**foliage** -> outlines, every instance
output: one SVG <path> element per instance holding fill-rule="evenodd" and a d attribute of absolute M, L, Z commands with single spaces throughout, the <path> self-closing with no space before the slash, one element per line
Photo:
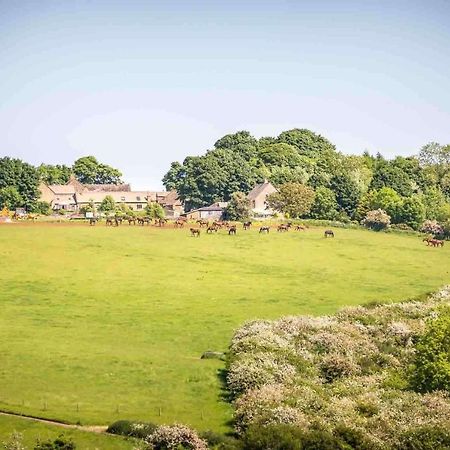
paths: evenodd
<path fill-rule="evenodd" d="M 370 190 L 377 190 L 386 187 L 390 187 L 403 196 L 409 196 L 413 194 L 412 184 L 411 181 L 405 172 L 401 169 L 391 164 L 385 163 L 376 168 L 373 175 L 372 181 L 370 185 Z"/>
<path fill-rule="evenodd" d="M 269 195 L 266 200 L 269 207 L 275 211 L 279 211 L 292 218 L 301 217 L 309 213 L 314 200 L 314 192 L 312 188 L 299 183 L 287 183 L 279 187 L 278 192 L 275 192 Z"/>
<path fill-rule="evenodd" d="M 43 215 L 50 215 L 52 212 L 51 206 L 48 202 L 42 201 L 37 201 L 33 206 L 31 209 L 31 212 Z"/>
<path fill-rule="evenodd" d="M 23 436 L 22 434 L 14 431 L 6 442 L 3 442 L 2 448 L 5 450 L 26 450 L 26 448 L 23 443 Z"/>
<path fill-rule="evenodd" d="M 235 221 L 245 220 L 249 218 L 251 214 L 250 202 L 247 197 L 242 191 L 233 193 L 229 202 L 225 210 L 225 216 L 227 220 L 237 220 Z"/>
<path fill-rule="evenodd" d="M 376 231 L 380 231 L 380 230 L 388 228 L 390 225 L 390 216 L 386 212 L 381 209 L 376 210 L 368 212 L 362 222 L 363 225 Z"/>
<path fill-rule="evenodd" d="M 110 213 L 116 210 L 116 204 L 114 198 L 110 195 L 106 195 L 104 199 L 102 201 L 99 207 L 99 210 L 104 213 Z"/>
<path fill-rule="evenodd" d="M 149 445 L 149 449 L 156 450 L 176 450 L 181 448 L 188 450 L 207 450 L 207 442 L 201 439 L 195 431 L 183 425 L 177 424 L 169 426 L 160 426 L 149 436 L 146 439 L 147 444 Z"/>
<path fill-rule="evenodd" d="M 399 443 L 395 448 L 395 450 L 431 450 L 446 449 L 450 448 L 450 428 L 444 428 L 428 426 L 420 426 L 414 429 L 404 432 L 399 438 Z"/>
<path fill-rule="evenodd" d="M 76 446 L 72 439 L 67 439 L 62 435 L 57 438 L 53 440 L 42 441 L 38 441 L 33 450 L 75 450 Z"/>
<path fill-rule="evenodd" d="M 0 207 L 5 207 L 12 210 L 23 205 L 23 198 L 19 193 L 16 187 L 11 186 L 7 186 L 0 189 Z"/>
<path fill-rule="evenodd" d="M 412 383 L 416 390 L 420 392 L 429 392 L 435 390 L 446 390 L 450 392 L 450 309 L 443 313 L 436 319 L 430 320 L 424 334 L 420 337 L 416 346 L 416 351 L 412 376 Z"/>
<path fill-rule="evenodd" d="M 122 175 L 119 170 L 105 164 L 98 162 L 94 156 L 88 156 L 77 159 L 72 166 L 72 170 L 76 177 L 81 183 L 90 184 L 120 184 Z"/>
<path fill-rule="evenodd" d="M 42 164 L 37 167 L 38 174 L 41 181 L 47 184 L 66 184 L 69 180 L 72 173 L 72 169 L 65 165 L 54 165 Z"/>
<path fill-rule="evenodd" d="M 434 236 L 442 236 L 444 233 L 443 227 L 435 220 L 426 220 L 422 225 L 420 231 L 424 233 L 431 234 Z"/>
<path fill-rule="evenodd" d="M 357 186 L 355 182 L 351 179 L 349 175 L 345 174 L 337 174 L 331 178 L 330 183 L 330 187 L 334 192 L 336 196 L 336 199 L 342 211 L 346 213 L 349 217 L 353 217 L 353 216 L 358 204 L 360 194 Z"/>
<path fill-rule="evenodd" d="M 450 285 L 425 300 L 345 309 L 333 316 L 315 317 L 304 316 L 283 318 L 276 321 L 252 321 L 237 330 L 231 342 L 227 384 L 235 398 L 235 418 L 236 430 L 243 438 L 256 427 L 260 432 L 254 434 L 255 438 L 266 436 L 264 430 L 276 425 L 295 428 L 306 436 L 298 439 L 308 448 L 332 448 L 374 448 L 397 448 L 401 438 L 425 425 L 436 433 L 450 424 L 450 398 L 442 392 L 419 393 L 406 390 L 408 375 L 405 369 L 414 361 L 417 369 L 419 360 L 436 363 L 431 375 L 432 380 L 445 383 L 431 388 L 449 388 L 450 375 L 442 376 L 444 367 L 449 368 L 450 330 L 450 315 L 445 314 L 445 307 L 450 309 Z M 426 327 L 425 322 L 436 316 L 431 322 L 435 328 Z"/>
<path fill-rule="evenodd" d="M 165 216 L 165 212 L 163 208 L 159 203 L 155 202 L 150 202 L 145 208 L 146 215 L 152 219 L 163 219 Z"/>
<path fill-rule="evenodd" d="M 404 223 L 408 225 L 417 230 L 423 222 L 425 218 L 425 210 L 423 204 L 417 196 L 412 197 L 408 197 L 403 200 L 397 211 L 396 220 L 397 223 Z"/>
<path fill-rule="evenodd" d="M 125 420 L 119 420 L 109 425 L 106 431 L 107 433 L 144 439 L 151 435 L 155 431 L 157 427 L 155 424 L 151 423 L 140 422 Z"/>
<path fill-rule="evenodd" d="M 285 131 L 280 134 L 277 139 L 278 142 L 288 144 L 297 148 L 298 152 L 302 155 L 312 158 L 321 158 L 327 153 L 335 152 L 335 146 L 325 138 L 307 129 L 294 129 Z"/>
<path fill-rule="evenodd" d="M 21 207 L 31 208 L 38 197 L 39 193 L 38 191 L 39 177 L 37 170 L 29 164 L 25 163 L 18 159 L 14 159 L 7 157 L 0 158 L 0 189 L 7 188 L 15 188 L 21 197 Z"/>
<path fill-rule="evenodd" d="M 318 219 L 335 220 L 338 216 L 338 210 L 339 206 L 336 200 L 336 197 L 334 193 L 331 189 L 321 186 L 316 189 L 315 194 L 314 201 L 311 207 L 310 217 Z"/>

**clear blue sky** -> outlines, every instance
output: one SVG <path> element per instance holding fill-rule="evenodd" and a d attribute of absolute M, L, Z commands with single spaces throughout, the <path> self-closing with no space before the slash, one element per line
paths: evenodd
<path fill-rule="evenodd" d="M 134 188 L 158 188 L 171 161 L 183 159 L 187 154 L 201 154 L 224 134 L 246 129 L 257 136 L 278 134 L 281 130 L 296 127 L 307 127 L 326 136 L 345 153 L 380 152 L 387 156 L 416 153 L 421 146 L 432 140 L 450 144 L 450 2 L 446 0 L 271 1 L 255 0 L 194 1 L 190 0 L 54 1 L 0 0 L 0 155 L 19 157 L 32 163 L 72 163 L 77 157 L 90 154 L 121 169 Z"/>

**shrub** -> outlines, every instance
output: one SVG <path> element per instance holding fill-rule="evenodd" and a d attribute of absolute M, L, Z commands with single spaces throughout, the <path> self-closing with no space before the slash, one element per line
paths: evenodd
<path fill-rule="evenodd" d="M 159 426 L 150 436 L 146 438 L 146 442 L 152 450 L 176 450 L 180 449 L 195 450 L 207 450 L 207 442 L 201 439 L 195 431 L 183 425 L 177 424 L 170 426 Z"/>
<path fill-rule="evenodd" d="M 407 431 L 401 434 L 397 448 L 399 450 L 431 450 L 446 449 L 450 448 L 450 430 L 447 428 L 428 426 L 424 426 Z"/>
<path fill-rule="evenodd" d="M 429 322 L 428 326 L 424 335 L 420 337 L 416 345 L 416 352 L 412 377 L 412 383 L 415 389 L 421 392 L 429 392 L 435 390 L 445 390 L 450 391 L 450 312 L 447 311 L 438 318 Z"/>
<path fill-rule="evenodd" d="M 304 448 L 301 442 L 304 437 L 304 433 L 299 428 L 288 425 L 280 424 L 282 425 L 275 425 L 263 426 L 253 425 L 250 427 L 242 438 L 243 448 L 247 450 L 301 450 Z"/>
<path fill-rule="evenodd" d="M 2 448 L 5 450 L 26 450 L 26 448 L 23 444 L 23 436 L 22 434 L 17 432 L 13 432 L 10 436 L 8 440 L 9 441 L 3 442 Z"/>
<path fill-rule="evenodd" d="M 439 236 L 443 235 L 443 230 L 442 226 L 438 224 L 439 223 L 435 220 L 426 220 L 422 225 L 420 232 L 421 231 L 425 233 L 430 234 L 434 236 Z"/>
<path fill-rule="evenodd" d="M 381 209 L 376 209 L 378 210 L 369 211 L 366 215 L 362 222 L 363 225 L 367 227 L 376 231 L 380 231 L 380 230 L 388 228 L 390 225 L 390 217 L 385 211 Z"/>
<path fill-rule="evenodd" d="M 210 430 L 200 433 L 200 437 L 206 441 L 209 447 L 219 450 L 231 450 L 238 449 L 239 443 L 235 438 L 221 434 L 216 433 Z"/>
<path fill-rule="evenodd" d="M 120 420 L 115 422 L 108 427 L 106 431 L 108 433 L 120 435 L 124 436 L 135 437 L 141 439 L 145 439 L 155 431 L 157 427 L 155 424 L 151 423 L 138 422 L 126 420 Z"/>
<path fill-rule="evenodd" d="M 54 440 L 42 441 L 38 441 L 33 450 L 76 450 L 76 445 L 71 439 L 67 439 L 62 435 Z"/>

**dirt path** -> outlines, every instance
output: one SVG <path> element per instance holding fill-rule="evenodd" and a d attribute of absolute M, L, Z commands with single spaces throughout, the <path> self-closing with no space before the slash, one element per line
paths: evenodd
<path fill-rule="evenodd" d="M 38 422 L 50 425 L 56 426 L 67 429 L 74 429 L 89 432 L 98 433 L 102 433 L 106 432 L 107 426 L 98 425 L 86 426 L 81 425 L 69 424 L 51 420 L 15 413 L 3 411 L 0 411 L 0 415 L 5 416 L 20 418 L 26 420 Z"/>

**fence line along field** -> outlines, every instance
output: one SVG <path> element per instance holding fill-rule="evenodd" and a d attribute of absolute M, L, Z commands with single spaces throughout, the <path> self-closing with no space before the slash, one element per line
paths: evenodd
<path fill-rule="evenodd" d="M 234 329 L 251 319 L 275 318 L 292 314 L 324 314 L 333 312 L 342 306 L 375 301 L 394 301 L 423 294 L 449 282 L 450 247 L 436 248 L 425 245 L 418 236 L 380 233 L 361 230 L 334 229 L 335 239 L 325 239 L 323 227 L 299 232 L 260 234 L 257 227 L 244 232 L 239 226 L 235 237 L 224 231 L 201 235 L 200 239 L 190 237 L 189 229 L 128 226 L 116 227 L 95 227 L 37 223 L 25 225 L 0 226 L 0 252 L 3 268 L 0 274 L 0 409 L 83 424 L 107 424 L 121 417 L 161 423 L 182 422 L 200 429 L 226 430 L 232 408 L 226 403 L 220 376 L 224 361 L 199 358 L 207 350 L 225 352 Z"/>

